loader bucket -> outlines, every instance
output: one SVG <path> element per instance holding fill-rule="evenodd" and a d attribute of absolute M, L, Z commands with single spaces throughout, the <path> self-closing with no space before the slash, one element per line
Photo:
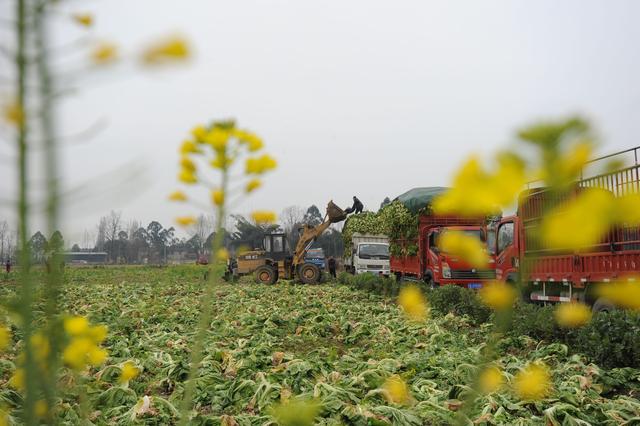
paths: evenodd
<path fill-rule="evenodd" d="M 347 215 L 343 210 L 331 201 L 330 201 L 327 206 L 326 212 L 329 220 L 332 223 L 337 223 L 342 221 L 346 219 Z"/>

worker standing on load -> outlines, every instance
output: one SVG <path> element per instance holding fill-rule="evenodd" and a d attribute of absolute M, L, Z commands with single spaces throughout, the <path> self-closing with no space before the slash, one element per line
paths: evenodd
<path fill-rule="evenodd" d="M 354 214 L 358 214 L 362 212 L 364 207 L 361 201 L 355 196 L 353 196 L 353 203 L 352 210 Z"/>

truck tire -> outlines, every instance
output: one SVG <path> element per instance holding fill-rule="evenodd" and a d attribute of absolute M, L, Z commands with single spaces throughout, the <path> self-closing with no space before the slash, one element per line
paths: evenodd
<path fill-rule="evenodd" d="M 611 312 L 615 310 L 616 310 L 616 308 L 614 304 L 608 300 L 603 298 L 598 298 L 592 307 L 592 312 L 594 313 L 605 312 Z"/>
<path fill-rule="evenodd" d="M 257 284 L 262 284 L 271 285 L 275 283 L 277 279 L 277 274 L 275 270 L 270 266 L 266 265 L 262 265 L 256 269 L 254 277 Z"/>
<path fill-rule="evenodd" d="M 300 266 L 298 270 L 298 274 L 300 281 L 306 284 L 317 284 L 320 280 L 320 269 L 315 264 L 309 263 L 305 263 Z"/>

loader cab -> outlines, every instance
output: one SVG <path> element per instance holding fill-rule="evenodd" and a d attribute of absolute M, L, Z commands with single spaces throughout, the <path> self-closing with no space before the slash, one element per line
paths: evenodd
<path fill-rule="evenodd" d="M 276 233 L 274 234 L 266 234 L 263 239 L 263 246 L 266 253 L 266 257 L 275 261 L 279 261 L 291 256 L 289 244 L 285 233 Z"/>

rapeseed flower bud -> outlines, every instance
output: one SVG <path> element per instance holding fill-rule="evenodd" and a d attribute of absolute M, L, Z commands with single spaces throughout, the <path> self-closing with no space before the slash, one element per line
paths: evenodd
<path fill-rule="evenodd" d="M 225 198 L 225 193 L 221 190 L 213 190 L 211 194 L 211 198 L 213 203 L 217 206 L 221 206 L 224 204 Z"/>
<path fill-rule="evenodd" d="M 512 285 L 497 281 L 495 281 L 488 284 L 479 290 L 479 297 L 484 304 L 495 310 L 504 310 L 512 307 L 517 297 L 517 290 Z"/>
<path fill-rule="evenodd" d="M 3 106 L 3 114 L 5 121 L 13 125 L 18 126 L 24 123 L 25 114 L 23 108 L 17 102 L 13 102 Z"/>
<path fill-rule="evenodd" d="M 183 216 L 175 219 L 178 224 L 182 226 L 189 226 L 195 224 L 197 221 L 195 217 L 191 216 Z"/>
<path fill-rule="evenodd" d="M 8 382 L 9 385 L 15 389 L 20 390 L 24 390 L 25 386 L 25 372 L 24 368 L 17 368 L 14 372 L 14 373 L 11 377 Z"/>
<path fill-rule="evenodd" d="M 202 125 L 198 125 L 191 130 L 191 133 L 195 140 L 195 141 L 199 143 L 203 143 L 207 134 L 207 129 Z"/>
<path fill-rule="evenodd" d="M 234 134 L 242 144 L 246 144 L 249 152 L 254 152 L 258 151 L 264 147 L 263 140 L 256 135 L 250 132 L 242 130 L 234 130 Z"/>
<path fill-rule="evenodd" d="M 457 231 L 447 231 L 441 234 L 438 243 L 442 251 L 460 257 L 474 267 L 479 268 L 486 267 L 489 261 L 487 253 L 481 241 L 476 237 Z"/>
<path fill-rule="evenodd" d="M 420 321 L 426 319 L 429 313 L 429 306 L 421 290 L 417 286 L 409 285 L 401 289 L 398 298 L 398 303 L 407 317 L 413 320 Z"/>
<path fill-rule="evenodd" d="M 171 193 L 168 198 L 172 201 L 180 202 L 187 201 L 188 198 L 184 192 L 179 190 Z"/>
<path fill-rule="evenodd" d="M 622 308 L 640 311 L 640 278 L 631 278 L 631 281 L 623 281 L 601 284 L 597 289 L 598 296 L 602 297 L 616 305 Z"/>
<path fill-rule="evenodd" d="M 251 213 L 252 219 L 258 224 L 269 224 L 274 223 L 277 219 L 276 215 L 273 211 L 259 210 Z"/>
<path fill-rule="evenodd" d="M 191 54 L 188 42 L 183 38 L 179 36 L 173 36 L 163 40 L 162 40 L 150 46 L 143 51 L 142 56 L 142 61 L 148 65 L 158 65 L 164 63 L 182 61 L 188 58 Z"/>
<path fill-rule="evenodd" d="M 101 42 L 92 50 L 91 54 L 91 58 L 94 64 L 99 65 L 105 65 L 113 62 L 117 60 L 118 54 L 118 47 L 114 44 L 106 42 Z"/>
<path fill-rule="evenodd" d="M 247 193 L 251 193 L 252 192 L 260 187 L 261 187 L 262 183 L 259 179 L 251 179 L 246 185 L 245 190 Z"/>
<path fill-rule="evenodd" d="M 67 333 L 72 336 L 78 336 L 86 333 L 89 329 L 89 322 L 87 318 L 82 316 L 75 316 L 64 319 L 64 328 Z"/>
<path fill-rule="evenodd" d="M 383 394 L 388 401 L 397 404 L 406 405 L 413 401 L 408 387 L 404 380 L 398 375 L 394 375 L 386 379 L 384 383 L 382 388 Z"/>
<path fill-rule="evenodd" d="M 229 139 L 231 133 L 227 130 L 219 127 L 214 126 L 204 137 L 204 142 L 212 147 L 215 151 L 220 152 L 225 152 Z"/>
<path fill-rule="evenodd" d="M 555 311 L 555 317 L 557 322 L 561 327 L 572 328 L 580 327 L 588 323 L 591 318 L 591 309 L 587 306 L 581 303 L 566 303 L 558 306 Z"/>
<path fill-rule="evenodd" d="M 515 376 L 513 386 L 515 392 L 521 400 L 539 400 L 545 397 L 550 393 L 551 387 L 551 377 L 548 367 L 542 363 L 532 363 L 528 365 Z"/>
<path fill-rule="evenodd" d="M 182 156 L 180 162 L 180 167 L 181 165 L 183 171 L 186 171 L 190 173 L 195 173 L 196 171 L 196 165 L 190 158 L 186 156 Z"/>
<path fill-rule="evenodd" d="M 198 182 L 196 175 L 192 172 L 185 170 L 183 170 L 179 173 L 178 178 L 180 182 L 187 184 L 194 184 Z"/>
<path fill-rule="evenodd" d="M 0 352 L 8 347 L 11 340 L 11 333 L 9 328 L 5 326 L 1 325 L 0 326 Z"/>
<path fill-rule="evenodd" d="M 35 403 L 34 407 L 34 411 L 37 417 L 39 418 L 43 418 L 47 415 L 48 411 L 48 406 L 46 401 L 44 400 L 37 400 Z"/>
<path fill-rule="evenodd" d="M 499 368 L 492 366 L 483 370 L 479 377 L 478 384 L 479 388 L 482 393 L 487 394 L 491 393 L 499 389 L 504 383 L 504 378 L 502 373 Z"/>
<path fill-rule="evenodd" d="M 189 140 L 185 140 L 181 145 L 180 149 L 180 153 L 183 155 L 192 154 L 202 154 L 202 151 L 193 141 Z"/>
<path fill-rule="evenodd" d="M 246 161 L 246 174 L 262 174 L 277 167 L 277 163 L 276 160 L 267 154 L 265 154 L 260 157 L 254 158 L 248 158 Z"/>
<path fill-rule="evenodd" d="M 92 15 L 88 13 L 80 13 L 76 14 L 73 14 L 72 17 L 75 22 L 85 27 L 89 27 L 93 25 L 94 20 Z"/>
<path fill-rule="evenodd" d="M 219 249 L 216 255 L 217 260 L 223 262 L 229 259 L 229 255 L 228 251 L 224 248 L 220 248 L 222 249 Z"/>
<path fill-rule="evenodd" d="M 126 383 L 138 376 L 139 370 L 132 361 L 126 361 L 121 367 L 121 374 L 119 380 L 122 383 Z"/>

